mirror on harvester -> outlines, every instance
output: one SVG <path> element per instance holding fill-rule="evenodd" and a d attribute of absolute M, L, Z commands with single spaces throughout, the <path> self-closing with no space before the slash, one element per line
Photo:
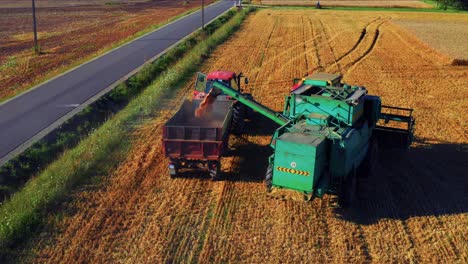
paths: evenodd
<path fill-rule="evenodd" d="M 249 82 L 248 78 L 245 78 L 245 84 L 248 84 Z"/>

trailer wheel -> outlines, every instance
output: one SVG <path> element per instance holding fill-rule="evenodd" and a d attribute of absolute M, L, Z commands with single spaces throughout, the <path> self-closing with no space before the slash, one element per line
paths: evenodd
<path fill-rule="evenodd" d="M 232 126 L 231 127 L 232 132 L 237 135 L 241 135 L 243 132 L 245 124 L 244 120 L 243 107 L 238 102 L 233 108 Z"/>
<path fill-rule="evenodd" d="M 215 181 L 220 179 L 220 163 L 218 162 L 213 163 L 209 164 L 209 174 L 212 180 Z"/>
<path fill-rule="evenodd" d="M 178 167 L 178 162 L 174 160 L 171 160 L 170 164 L 169 162 L 169 174 L 171 178 L 173 178 L 177 177 L 179 166 Z"/>
<path fill-rule="evenodd" d="M 266 190 L 268 193 L 271 192 L 272 186 L 272 181 L 273 167 L 270 163 L 267 168 L 267 169 L 265 177 L 265 184 Z"/>
<path fill-rule="evenodd" d="M 339 197 L 339 205 L 343 208 L 348 208 L 352 207 L 356 199 L 357 183 L 357 177 L 355 169 L 353 168 L 350 173 L 349 173 L 341 186 L 341 189 Z"/>

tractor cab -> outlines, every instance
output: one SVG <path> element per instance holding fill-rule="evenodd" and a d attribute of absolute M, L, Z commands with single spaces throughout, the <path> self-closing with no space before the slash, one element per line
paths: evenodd
<path fill-rule="evenodd" d="M 193 96 L 194 99 L 203 99 L 209 92 L 212 88 L 213 81 L 217 81 L 237 91 L 241 92 L 240 85 L 240 80 L 243 76 L 242 73 L 236 74 L 235 72 L 227 71 L 215 71 L 206 75 L 202 73 L 197 73 L 197 79 Z M 225 94 L 221 94 L 217 99 L 230 99 Z M 245 84 L 248 84 L 248 79 L 245 77 Z"/>

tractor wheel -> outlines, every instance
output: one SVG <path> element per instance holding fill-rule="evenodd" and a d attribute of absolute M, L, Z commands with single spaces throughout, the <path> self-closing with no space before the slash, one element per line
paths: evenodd
<path fill-rule="evenodd" d="M 268 193 L 271 192 L 272 186 L 272 181 L 273 167 L 270 163 L 267 168 L 267 169 L 265 177 L 265 184 L 266 190 Z"/>
<path fill-rule="evenodd" d="M 232 124 L 231 129 L 233 133 L 237 135 L 241 135 L 243 132 L 245 124 L 244 119 L 243 107 L 238 102 L 233 108 Z"/>
<path fill-rule="evenodd" d="M 339 203 L 342 208 L 348 208 L 352 207 L 356 199 L 357 184 L 357 180 L 356 173 L 355 169 L 353 168 L 350 173 L 349 173 L 341 186 L 341 189 L 339 197 Z"/>
<path fill-rule="evenodd" d="M 209 165 L 209 174 L 212 180 L 215 181 L 219 180 L 220 178 L 220 164 L 219 162 L 215 162 L 210 164 Z"/>
<path fill-rule="evenodd" d="M 254 111 L 249 107 L 245 107 L 244 105 L 244 117 L 249 120 L 251 120 L 253 116 Z M 245 97 L 252 101 L 254 101 L 253 96 L 250 94 L 244 94 Z"/>

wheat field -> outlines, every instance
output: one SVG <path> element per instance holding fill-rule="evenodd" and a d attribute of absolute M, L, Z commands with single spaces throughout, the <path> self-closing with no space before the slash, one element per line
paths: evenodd
<path fill-rule="evenodd" d="M 162 126 L 174 113 L 183 100 L 191 96 L 193 81 L 172 97 L 160 103 L 167 107 L 155 114 L 154 120 L 135 133 L 135 147 L 124 163 L 99 186 L 85 186 L 60 205 L 61 216 L 53 215 L 32 246 L 32 262 L 145 263 L 178 263 L 183 262 L 220 263 L 298 263 L 468 263 L 468 197 L 466 193 L 467 113 L 468 67 L 451 65 L 452 58 L 436 50 L 394 21 L 413 15 L 407 13 L 279 10 L 265 9 L 252 14 L 236 34 L 213 52 L 203 67 L 202 71 L 223 70 L 241 71 L 251 79 L 246 91 L 251 92 L 256 100 L 276 110 L 282 109 L 284 95 L 288 93 L 293 78 L 319 71 L 343 74 L 345 82 L 367 86 L 371 94 L 381 95 L 384 104 L 414 108 L 417 123 L 416 142 L 409 151 L 381 149 L 377 177 L 371 181 L 367 199 L 360 201 L 354 209 L 342 210 L 330 207 L 328 197 L 307 203 L 271 199 L 264 194 L 263 178 L 271 151 L 268 146 L 275 124 L 261 117 L 247 124 L 245 135 L 230 137 L 229 146 L 231 154 L 222 160 L 222 181 L 213 182 L 201 173 L 173 179 L 168 176 L 166 160 L 161 152 Z"/>

